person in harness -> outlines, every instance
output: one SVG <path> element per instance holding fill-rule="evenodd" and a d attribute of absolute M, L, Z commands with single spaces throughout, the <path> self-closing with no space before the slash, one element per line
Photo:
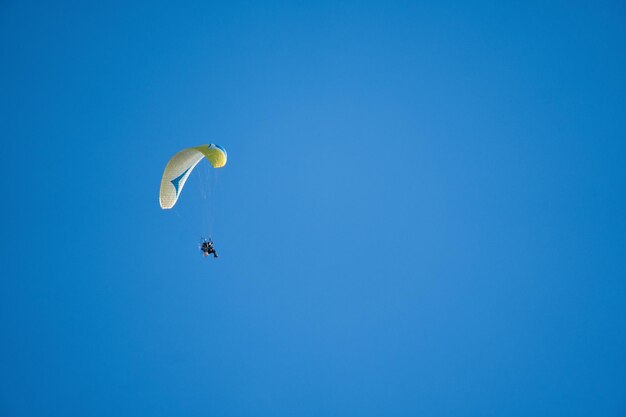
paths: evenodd
<path fill-rule="evenodd" d="M 206 240 L 204 238 L 200 248 L 203 253 L 203 256 L 206 257 L 210 255 L 211 254 L 213 254 L 214 258 L 215 258 L 219 257 L 215 250 L 212 240 Z"/>

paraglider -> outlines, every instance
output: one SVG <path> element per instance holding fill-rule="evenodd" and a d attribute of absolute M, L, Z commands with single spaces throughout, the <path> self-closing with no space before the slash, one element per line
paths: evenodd
<path fill-rule="evenodd" d="M 203 239 L 203 240 L 200 246 L 200 249 L 203 253 L 204 258 L 209 256 L 209 254 L 213 254 L 214 258 L 217 258 L 218 256 L 217 252 L 216 252 L 211 239 L 207 240 Z"/>
<path fill-rule="evenodd" d="M 213 168 L 220 168 L 225 166 L 227 161 L 227 154 L 224 148 L 215 144 L 206 144 L 178 151 L 167 163 L 163 173 L 160 187 L 159 200 L 162 209 L 172 209 L 177 202 L 180 196 L 184 186 L 189 176 L 196 166 L 205 157 Z M 215 259 L 218 257 L 211 239 L 207 240 L 203 239 L 201 246 L 203 254 L 206 258 L 209 254 L 213 254 Z"/>

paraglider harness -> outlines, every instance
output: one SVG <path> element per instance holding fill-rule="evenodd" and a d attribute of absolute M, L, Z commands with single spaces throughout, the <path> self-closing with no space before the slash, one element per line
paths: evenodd
<path fill-rule="evenodd" d="M 203 256 L 207 257 L 210 255 L 208 254 L 213 254 L 214 258 L 217 258 L 218 256 L 213 245 L 213 243 L 211 239 L 207 240 L 203 238 L 201 243 L 200 245 L 200 249 L 203 253 Z"/>

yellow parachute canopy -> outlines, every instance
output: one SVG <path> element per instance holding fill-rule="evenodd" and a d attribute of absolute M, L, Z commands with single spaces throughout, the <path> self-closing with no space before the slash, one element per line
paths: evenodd
<path fill-rule="evenodd" d="M 166 166 L 162 177 L 159 198 L 161 209 L 170 209 L 175 205 L 187 179 L 194 168 L 205 157 L 214 168 L 220 168 L 226 165 L 227 159 L 227 154 L 224 148 L 215 144 L 208 144 L 185 149 L 175 154 L 169 161 Z"/>

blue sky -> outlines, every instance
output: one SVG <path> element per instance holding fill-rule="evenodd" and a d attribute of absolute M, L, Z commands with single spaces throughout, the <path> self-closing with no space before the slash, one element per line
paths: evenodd
<path fill-rule="evenodd" d="M 0 127 L 5 200 L 0 315 L 0 414 L 8 416 L 461 416 L 622 416 L 626 411 L 626 193 L 626 8 L 620 1 L 580 2 L 178 2 L 97 4 L 4 1 L 0 7 Z M 220 172 L 210 200 L 203 199 L 207 170 L 192 175 L 175 210 L 161 211 L 157 200 L 160 178 L 167 159 L 181 148 L 214 142 L 229 151 L 229 165 Z M 195 245 L 211 224 L 220 259 L 203 259 Z"/>

